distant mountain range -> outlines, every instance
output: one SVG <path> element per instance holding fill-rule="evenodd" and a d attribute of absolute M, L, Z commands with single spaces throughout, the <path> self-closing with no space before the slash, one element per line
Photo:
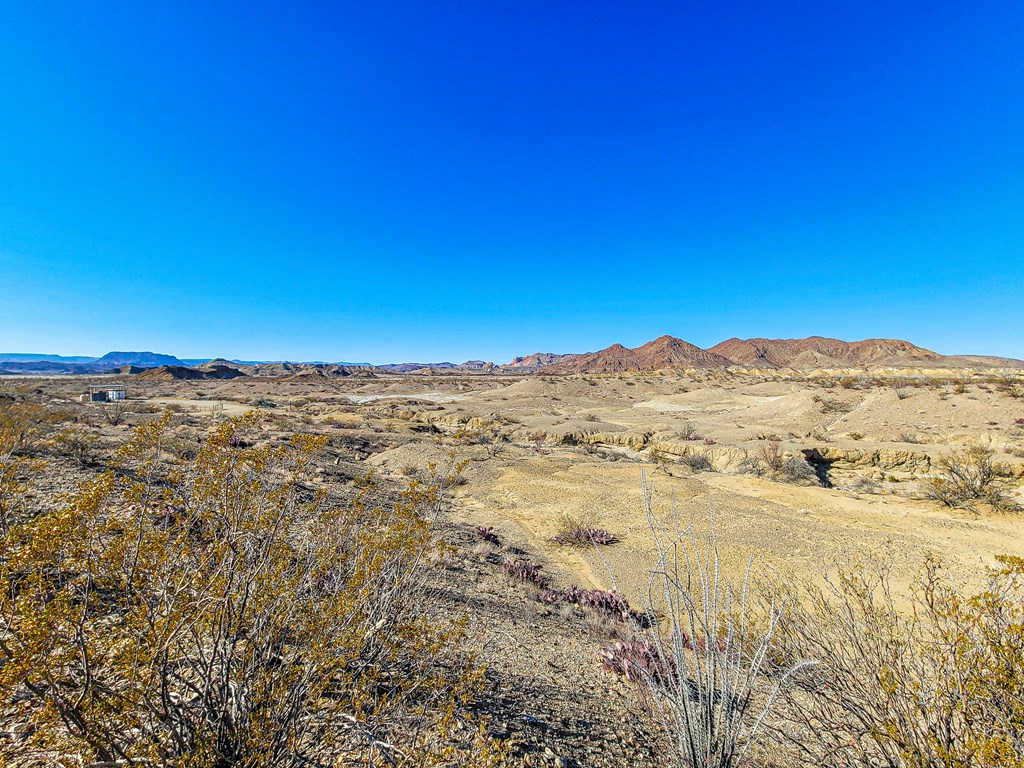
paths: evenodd
<path fill-rule="evenodd" d="M 12 362 L 16 363 L 23 362 L 46 362 L 76 364 L 81 363 L 87 363 L 95 361 L 98 358 L 75 356 L 66 356 L 42 354 L 14 353 L 0 354 L 0 363 L 5 363 Z"/>
<path fill-rule="evenodd" d="M 946 356 L 902 340 L 888 339 L 874 339 L 852 342 L 818 336 L 801 339 L 729 339 L 705 350 L 682 340 L 666 335 L 632 350 L 616 344 L 595 353 L 565 356 L 560 360 L 539 367 L 547 373 L 580 373 L 635 372 L 687 368 L 722 368 L 737 367 L 759 369 L 791 368 L 801 370 L 863 368 L 952 367 L 1024 368 L 1024 361 L 1005 358 L 978 356 Z"/>
<path fill-rule="evenodd" d="M 149 352 L 111 352 L 99 358 L 19 353 L 0 353 L 0 374 L 27 374 L 151 373 L 151 377 L 180 379 L 191 378 L 232 378 L 239 375 L 285 376 L 300 375 L 340 376 L 385 373 L 475 372 L 564 374 L 638 372 L 672 369 L 709 369 L 724 368 L 773 369 L 790 368 L 799 370 L 892 367 L 981 368 L 1024 368 L 1024 361 L 1009 358 L 969 355 L 946 356 L 899 339 L 873 339 L 851 342 L 817 336 L 801 339 L 731 338 L 706 350 L 667 334 L 632 350 L 616 343 L 597 352 L 564 354 L 538 353 L 517 357 L 503 366 L 475 359 L 461 363 L 398 363 L 373 366 L 367 363 L 283 362 L 181 359 L 174 356 Z"/>
<path fill-rule="evenodd" d="M 218 363 L 230 366 L 258 366 L 276 364 L 265 361 L 190 359 L 183 360 L 171 355 L 148 352 L 123 352 L 113 351 L 100 357 L 70 356 L 24 353 L 0 353 L 0 374 L 97 374 L 117 372 L 121 369 L 142 369 L 169 368 L 190 369 L 210 363 Z M 316 362 L 297 365 L 338 365 L 348 367 L 369 367 L 370 363 L 326 363 Z"/>

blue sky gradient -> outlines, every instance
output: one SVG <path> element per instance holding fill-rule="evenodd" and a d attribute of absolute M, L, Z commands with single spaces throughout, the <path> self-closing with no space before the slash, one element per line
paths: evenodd
<path fill-rule="evenodd" d="M 945 353 L 1024 354 L 1024 2 L 699 3 L 395 2 L 314 3 L 5 3 L 0 13 L 0 350 L 99 355 L 111 349 L 148 349 L 189 357 L 392 361 L 490 359 L 500 362 L 535 351 L 589 351 L 619 342 L 631 347 L 668 332 L 705 347 L 731 336 L 901 337 Z"/>

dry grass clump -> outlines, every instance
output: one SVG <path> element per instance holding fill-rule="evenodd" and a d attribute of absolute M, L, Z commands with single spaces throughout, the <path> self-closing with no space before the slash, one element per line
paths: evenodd
<path fill-rule="evenodd" d="M 620 540 L 612 533 L 604 529 L 595 527 L 589 519 L 566 514 L 561 517 L 559 532 L 551 539 L 555 544 L 574 547 L 590 547 L 596 545 L 606 546 L 616 543 Z"/>
<path fill-rule="evenodd" d="M 482 685 L 482 672 L 463 654 L 461 629 L 431 612 L 429 558 L 437 549 L 425 518 L 439 502 L 438 489 L 413 482 L 393 509 L 374 509 L 361 502 L 333 506 L 309 478 L 325 438 L 297 434 L 284 444 L 255 446 L 242 436 L 257 429 L 256 415 L 225 421 L 208 437 L 195 459 L 179 459 L 164 451 L 170 416 L 140 426 L 114 459 L 114 467 L 86 484 L 69 502 L 7 526 L 0 546 L 0 695 L 6 706 L 0 723 L 8 734 L 6 764 L 14 766 L 73 765 L 305 766 L 343 763 L 406 766 L 463 764 L 481 766 L 499 765 L 504 752 L 474 728 L 457 727 L 466 720 L 464 705 Z"/>
<path fill-rule="evenodd" d="M 618 542 L 618 538 L 606 529 L 574 527 L 564 533 L 556 535 L 551 539 L 556 543 L 569 546 L 584 547 L 591 545 L 610 545 Z"/>
<path fill-rule="evenodd" d="M 878 484 L 873 479 L 865 477 L 857 477 L 848 482 L 847 489 L 854 493 L 871 494 L 875 494 L 879 492 Z"/>
<path fill-rule="evenodd" d="M 825 398 L 817 394 L 811 399 L 815 402 L 818 403 L 823 414 L 843 414 L 848 413 L 853 410 L 854 406 L 835 399 Z"/>

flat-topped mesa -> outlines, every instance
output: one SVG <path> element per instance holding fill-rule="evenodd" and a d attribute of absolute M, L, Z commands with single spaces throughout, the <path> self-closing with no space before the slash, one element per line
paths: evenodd
<path fill-rule="evenodd" d="M 127 365 L 150 368 L 162 366 L 182 366 L 183 362 L 175 356 L 150 352 L 109 352 L 94 362 L 97 366 L 117 367 Z"/>

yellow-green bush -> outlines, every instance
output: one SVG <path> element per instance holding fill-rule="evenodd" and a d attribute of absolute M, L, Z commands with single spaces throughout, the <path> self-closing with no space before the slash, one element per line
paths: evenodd
<path fill-rule="evenodd" d="M 324 438 L 296 435 L 288 445 L 267 446 L 254 439 L 259 417 L 252 415 L 222 423 L 190 461 L 165 452 L 170 416 L 140 426 L 109 470 L 92 480 L 66 505 L 9 526 L 0 545 L 0 697 L 11 705 L 7 762 L 14 765 L 79 765 L 92 762 L 183 766 L 416 765 L 496 765 L 503 751 L 460 720 L 482 681 L 482 671 L 463 654 L 460 626 L 432 615 L 426 587 L 428 554 L 437 550 L 424 514 L 436 501 L 436 490 L 413 482 L 393 509 L 371 509 L 360 501 L 336 506 L 307 478 Z"/>
<path fill-rule="evenodd" d="M 787 698 L 785 724 L 778 732 L 793 750 L 792 759 L 823 768 L 1020 768 L 1024 765 L 1024 558 L 1001 557 L 984 590 L 972 595 L 952 580 L 938 563 L 930 562 L 910 595 L 895 596 L 885 570 L 859 569 L 846 572 L 823 589 L 812 591 L 794 605 L 784 624 L 785 656 L 816 660 Z"/>
<path fill-rule="evenodd" d="M 24 496 L 31 478 L 45 467 L 45 462 L 35 455 L 52 433 L 62 415 L 40 405 L 21 400 L 4 398 L 0 400 L 0 534 L 14 523 L 20 511 L 24 511 Z"/>

